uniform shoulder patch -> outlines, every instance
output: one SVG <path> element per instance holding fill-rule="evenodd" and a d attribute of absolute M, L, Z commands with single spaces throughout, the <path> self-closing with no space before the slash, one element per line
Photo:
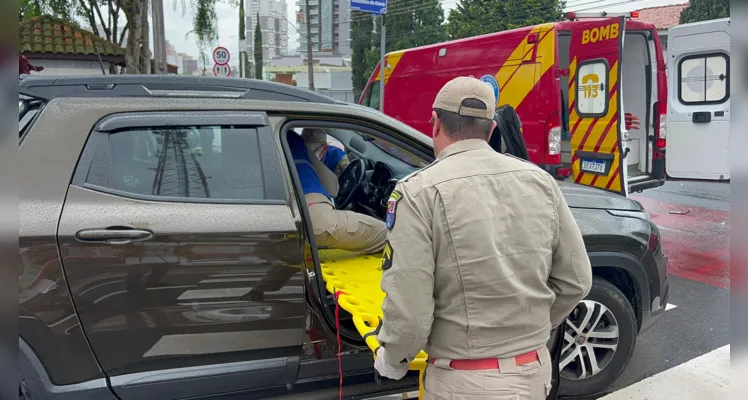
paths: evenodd
<path fill-rule="evenodd" d="M 389 231 L 392 229 L 395 223 L 396 211 L 398 201 L 402 198 L 402 194 L 398 190 L 394 190 L 391 194 L 387 203 L 386 223 L 386 227 Z"/>
<path fill-rule="evenodd" d="M 389 240 L 386 240 L 383 252 L 382 259 L 382 271 L 389 269 L 392 265 L 393 250 L 390 244 Z"/>

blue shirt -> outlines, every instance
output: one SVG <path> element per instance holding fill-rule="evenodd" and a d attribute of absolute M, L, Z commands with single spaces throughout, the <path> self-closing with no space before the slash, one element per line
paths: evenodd
<path fill-rule="evenodd" d="M 299 176 L 304 194 L 318 193 L 323 195 L 332 200 L 331 196 L 321 183 L 313 167 L 303 140 L 299 135 L 292 132 L 288 134 L 288 141 L 295 164 L 297 172 Z"/>
<path fill-rule="evenodd" d="M 337 147 L 328 145 L 328 147 L 324 157 L 322 161 L 331 171 L 335 172 L 339 163 L 345 155 L 345 152 L 341 149 Z"/>

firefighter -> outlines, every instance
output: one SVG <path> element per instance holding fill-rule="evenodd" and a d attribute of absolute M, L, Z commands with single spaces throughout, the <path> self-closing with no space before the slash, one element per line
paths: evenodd
<path fill-rule="evenodd" d="M 459 399 L 468 400 L 507 398 L 542 400 L 550 393 L 552 370 L 550 354 L 546 346 L 551 330 L 562 322 L 591 288 L 592 274 L 581 233 L 553 177 L 533 164 L 495 151 L 486 143 L 497 123 L 493 119 L 496 100 L 490 86 L 474 78 L 458 77 L 445 84 L 435 98 L 431 120 L 436 158 L 435 162 L 399 181 L 388 202 L 387 237 L 383 254 L 381 286 L 386 295 L 382 307 L 384 317 L 377 338 L 382 347 L 377 349 L 375 368 L 382 376 L 399 380 L 407 373 L 408 365 L 423 348 L 429 356 L 423 383 L 425 399 Z"/>
<path fill-rule="evenodd" d="M 308 149 L 314 145 L 306 144 L 304 140 L 291 130 L 288 135 L 288 142 L 291 150 L 310 214 L 312 227 L 317 245 L 368 254 L 382 252 L 386 233 L 384 222 L 370 216 L 351 211 L 335 209 L 333 200 L 338 188 L 334 173 L 321 163 Z"/>

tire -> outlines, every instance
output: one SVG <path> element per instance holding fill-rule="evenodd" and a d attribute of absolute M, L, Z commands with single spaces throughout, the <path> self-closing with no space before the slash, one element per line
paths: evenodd
<path fill-rule="evenodd" d="M 633 308 L 624 294 L 610 282 L 598 277 L 594 277 L 590 293 L 575 309 L 567 319 L 567 329 L 559 365 L 561 380 L 559 393 L 563 396 L 593 395 L 602 392 L 619 377 L 631 359 L 637 338 L 637 324 Z M 591 357 L 587 356 L 591 348 L 596 356 L 597 371 L 592 368 Z M 581 330 L 581 335 L 579 327 L 584 321 L 589 321 Z M 598 321 L 597 325 L 591 330 L 592 321 Z M 591 315 L 588 320 L 585 315 Z"/>

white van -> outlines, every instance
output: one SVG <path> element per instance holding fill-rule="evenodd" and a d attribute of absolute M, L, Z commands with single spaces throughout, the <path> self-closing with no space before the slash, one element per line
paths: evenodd
<path fill-rule="evenodd" d="M 729 144 L 730 134 L 730 19 L 726 18 L 676 26 L 669 29 L 667 56 L 669 88 L 668 103 L 666 157 L 666 172 L 669 177 L 677 179 L 730 180 Z"/>

